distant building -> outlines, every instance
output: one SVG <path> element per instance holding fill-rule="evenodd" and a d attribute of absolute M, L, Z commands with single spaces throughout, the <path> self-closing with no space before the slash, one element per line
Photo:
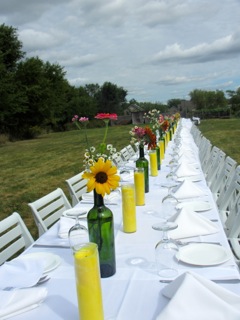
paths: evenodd
<path fill-rule="evenodd" d="M 139 106 L 135 104 L 133 104 L 129 106 L 127 110 L 131 113 L 132 120 L 132 124 L 143 124 L 144 122 L 144 115 L 145 111 Z"/>

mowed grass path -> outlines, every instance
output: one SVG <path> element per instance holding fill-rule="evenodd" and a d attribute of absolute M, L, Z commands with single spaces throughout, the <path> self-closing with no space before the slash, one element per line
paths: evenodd
<path fill-rule="evenodd" d="M 63 189 L 68 197 L 68 192 L 66 187 L 65 180 L 80 172 L 83 168 L 82 163 L 84 151 L 86 146 L 84 132 L 76 130 L 66 132 L 45 134 L 36 139 L 8 143 L 0 147 L 0 220 L 6 217 L 15 211 L 20 213 L 33 236 L 37 238 L 37 231 L 28 203 L 34 201 L 48 193 L 59 187 Z M 232 120 L 205 120 L 201 122 L 200 129 L 206 137 L 210 139 L 213 145 L 217 146 L 223 150 L 240 164 L 239 139 L 239 127 L 238 120 L 234 119 Z M 119 151 L 130 142 L 130 137 L 129 132 L 133 126 L 130 125 L 126 126 L 114 126 L 109 128 L 107 143 L 112 143 Z M 88 129 L 89 145 L 96 145 L 102 141 L 104 133 L 104 128 Z"/>

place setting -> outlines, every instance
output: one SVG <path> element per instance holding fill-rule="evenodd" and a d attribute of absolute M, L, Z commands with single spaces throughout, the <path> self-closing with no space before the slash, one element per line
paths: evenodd
<path fill-rule="evenodd" d="M 51 276 L 48 274 L 61 264 L 61 258 L 54 254 L 42 252 L 36 253 L 26 253 L 8 262 L 5 262 L 0 268 L 0 319 L 6 319 L 30 310 L 40 305 L 46 298 L 48 293 L 47 288 L 43 284 L 50 280 Z"/>

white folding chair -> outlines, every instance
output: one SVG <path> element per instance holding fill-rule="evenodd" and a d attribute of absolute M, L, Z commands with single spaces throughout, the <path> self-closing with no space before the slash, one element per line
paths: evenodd
<path fill-rule="evenodd" d="M 65 181 L 67 185 L 70 196 L 72 200 L 72 206 L 74 207 L 81 199 L 82 194 L 86 192 L 87 192 L 87 180 L 82 178 L 82 176 L 83 172 L 80 173 L 66 180 Z"/>
<path fill-rule="evenodd" d="M 0 221 L 0 265 L 9 259 L 14 257 L 15 255 L 19 254 L 32 244 L 34 240 L 21 217 L 17 212 L 13 212 L 10 216 Z"/>
<path fill-rule="evenodd" d="M 199 147 L 199 158 L 203 172 L 206 172 L 206 170 L 210 160 L 211 151 L 212 149 L 212 145 L 210 141 L 204 137 L 203 136 L 201 143 Z"/>
<path fill-rule="evenodd" d="M 226 191 L 228 188 L 234 174 L 235 174 L 235 170 L 237 165 L 237 162 L 231 158 L 232 157 L 227 156 L 224 162 L 224 166 L 221 169 L 217 170 L 216 174 L 212 182 L 209 187 L 213 195 L 215 201 L 216 201 L 221 193 Z"/>
<path fill-rule="evenodd" d="M 130 156 L 130 158 L 135 156 L 136 153 L 131 145 L 129 144 L 130 145 L 126 146 L 126 150 L 127 149 Z"/>
<path fill-rule="evenodd" d="M 117 152 L 118 153 L 116 153 L 112 155 L 112 160 L 115 165 L 115 166 L 119 167 L 124 166 L 125 162 L 121 156 L 121 154 Z"/>
<path fill-rule="evenodd" d="M 128 150 L 125 146 L 120 152 L 123 159 L 123 160 L 127 162 L 131 157 L 131 155 L 130 155 Z"/>
<path fill-rule="evenodd" d="M 238 209 L 238 203 L 240 200 L 240 167 L 239 165 L 236 169 L 231 181 L 228 187 L 225 192 L 222 192 L 219 196 L 216 202 L 217 205 L 219 210 L 220 216 L 221 219 L 227 235 L 228 236 L 232 227 L 234 224 L 235 216 Z"/>
<path fill-rule="evenodd" d="M 207 162 L 205 167 L 202 167 L 203 172 L 205 176 L 206 177 L 211 174 L 212 170 L 214 170 L 216 165 L 217 165 L 218 159 L 218 157 L 220 150 L 218 147 L 214 146 L 213 146 L 211 150 L 210 155 L 208 157 Z"/>
<path fill-rule="evenodd" d="M 35 222 L 38 228 L 39 236 L 46 232 L 48 228 L 50 228 L 55 222 L 59 220 L 63 212 L 68 209 L 72 208 L 66 196 L 61 188 L 58 189 L 33 202 L 28 204 L 31 209 Z"/>
<path fill-rule="evenodd" d="M 209 187 L 211 187 L 212 184 L 215 180 L 219 171 L 221 171 L 224 166 L 225 161 L 226 157 L 226 155 L 223 151 L 219 149 L 217 156 L 217 157 L 213 163 L 212 164 L 211 170 L 209 170 L 206 176 L 206 181 Z"/>

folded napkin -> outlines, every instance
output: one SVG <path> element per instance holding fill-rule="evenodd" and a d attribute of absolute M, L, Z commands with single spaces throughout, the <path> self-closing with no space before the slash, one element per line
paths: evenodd
<path fill-rule="evenodd" d="M 7 287 L 20 288 L 25 288 L 30 287 L 35 285 L 41 277 L 44 271 L 44 261 L 37 260 L 36 261 L 24 255 L 17 258 L 3 264 L 0 268 L 0 289 L 3 289 Z"/>
<path fill-rule="evenodd" d="M 68 233 L 70 228 L 75 224 L 75 220 L 74 220 L 70 218 L 64 217 L 62 216 L 59 221 L 59 225 L 58 236 L 63 239 L 68 237 Z"/>
<path fill-rule="evenodd" d="M 216 320 L 240 320 L 240 296 L 237 295 L 229 291 L 215 283 L 194 273 L 187 272 L 180 276 L 162 290 L 162 294 L 168 298 L 171 299 L 163 310 L 155 320 L 179 320 L 180 318 L 186 320 L 209 320 L 207 319 Z"/>
<path fill-rule="evenodd" d="M 169 219 L 169 220 L 174 221 L 178 224 L 178 227 L 174 230 L 169 231 L 169 236 L 174 239 L 178 239 L 196 236 L 211 234 L 216 233 L 219 231 L 215 224 L 211 221 L 205 218 L 200 216 L 188 208 L 182 208 L 182 209 Z"/>
<path fill-rule="evenodd" d="M 193 154 L 188 154 L 184 153 L 180 156 L 179 161 L 180 164 L 184 163 L 194 165 L 196 167 L 200 167 L 199 162 L 199 160 L 197 156 Z"/>
<path fill-rule="evenodd" d="M 112 192 L 108 195 L 107 193 L 104 197 L 104 202 L 107 204 L 117 204 L 117 202 L 119 198 L 120 194 L 117 192 Z M 88 193 L 84 193 L 82 196 L 82 202 L 89 203 L 93 203 L 93 191 L 92 191 Z"/>
<path fill-rule="evenodd" d="M 47 289 L 43 287 L 41 288 L 33 288 L 23 289 L 11 291 L 0 291 L 0 319 L 4 320 L 17 315 L 25 312 L 37 307 L 44 301 L 47 295 Z"/>
<path fill-rule="evenodd" d="M 196 183 L 195 183 L 190 180 L 186 179 L 187 180 L 184 180 L 182 184 L 174 190 L 173 191 L 175 197 L 180 200 L 183 199 L 194 198 L 199 197 L 203 197 L 207 195 L 207 192 L 196 185 Z"/>
<path fill-rule="evenodd" d="M 201 166 L 197 167 L 195 165 L 184 162 L 180 163 L 180 164 L 175 172 L 175 173 L 179 179 L 179 177 L 190 176 L 197 175 L 201 174 L 201 170 L 200 167 Z"/>

